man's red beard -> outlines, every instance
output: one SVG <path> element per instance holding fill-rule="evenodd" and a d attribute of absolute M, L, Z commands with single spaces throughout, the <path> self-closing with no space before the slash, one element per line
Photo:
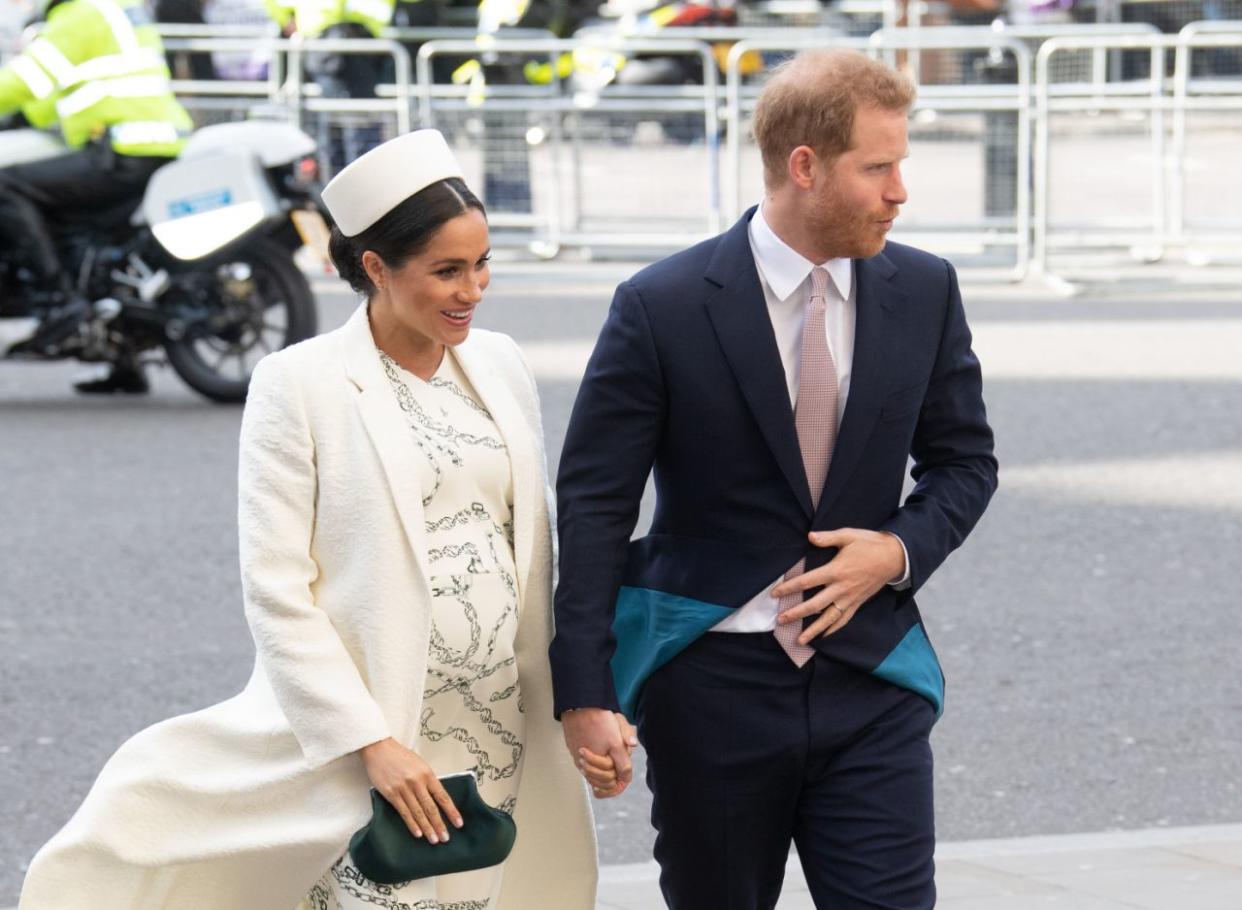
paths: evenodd
<path fill-rule="evenodd" d="M 898 215 L 895 209 L 867 212 L 860 212 L 843 203 L 835 201 L 811 214 L 811 226 L 815 237 L 822 238 L 828 251 L 828 258 L 870 258 L 882 250 L 886 241 L 886 231 L 880 222 L 893 219 Z"/>

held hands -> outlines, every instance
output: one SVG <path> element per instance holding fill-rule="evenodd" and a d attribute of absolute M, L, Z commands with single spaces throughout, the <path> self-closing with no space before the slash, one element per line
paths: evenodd
<path fill-rule="evenodd" d="M 372 785 L 397 811 L 414 837 L 425 837 L 432 845 L 450 840 L 445 818 L 450 819 L 455 827 L 461 828 L 464 822 L 448 794 L 429 765 L 415 753 L 389 737 L 362 748 L 359 752 Z"/>
<path fill-rule="evenodd" d="M 639 743 L 635 731 L 622 714 L 599 708 L 582 708 L 562 712 L 563 734 L 571 755 L 580 771 L 592 787 L 594 795 L 600 799 L 618 796 L 627 788 L 632 779 L 632 764 L 630 756 Z"/>
<path fill-rule="evenodd" d="M 848 528 L 831 531 L 809 533 L 809 540 L 819 548 L 836 547 L 839 551 L 827 564 L 781 583 L 771 589 L 771 596 L 778 597 L 820 586 L 824 589 L 804 602 L 780 614 L 777 623 L 799 622 L 805 617 L 820 613 L 816 620 L 804 629 L 798 640 L 802 645 L 821 635 L 827 636 L 845 627 L 863 603 L 888 584 L 900 578 L 905 570 L 905 552 L 899 539 L 891 533 Z"/>

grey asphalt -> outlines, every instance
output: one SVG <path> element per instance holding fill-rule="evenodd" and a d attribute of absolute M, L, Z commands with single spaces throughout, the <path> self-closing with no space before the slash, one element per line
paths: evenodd
<path fill-rule="evenodd" d="M 919 599 L 949 680 L 947 711 L 935 732 L 939 837 L 950 840 L 1242 822 L 1242 685 L 1236 580 L 1242 543 L 1242 366 L 1242 293 L 1125 286 L 1066 302 L 1024 289 L 967 288 L 968 312 L 992 355 L 986 392 L 1002 463 L 1002 489 L 972 539 L 926 586 Z M 15 902 L 25 862 L 80 802 L 102 762 L 128 735 L 163 717 L 205 706 L 239 690 L 254 654 L 241 614 L 234 522 L 238 409 L 209 405 L 161 370 L 147 400 L 82 401 L 67 390 L 76 366 L 0 364 L 0 819 L 0 907 Z M 550 454 L 558 453 L 577 383 L 555 353 L 588 347 L 606 311 L 610 285 L 625 269 L 611 266 L 551 272 L 500 267 L 478 322 L 550 353 L 538 361 Z M 605 863 L 638 863 L 650 857 L 648 802 L 640 785 L 618 800 L 596 805 L 602 856 Z M 340 324 L 353 306 L 348 295 L 321 293 L 324 327 Z M 1048 369 L 1026 366 L 1025 336 L 1049 340 Z M 1082 378 L 1111 354 L 1138 365 Z M 1083 363 L 1058 365 L 1071 347 Z"/>

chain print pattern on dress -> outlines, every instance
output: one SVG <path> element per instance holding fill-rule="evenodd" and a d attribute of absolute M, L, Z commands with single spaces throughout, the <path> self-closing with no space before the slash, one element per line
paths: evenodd
<path fill-rule="evenodd" d="M 478 436 L 459 432 L 449 424 L 437 421 L 423 409 L 398 371 L 399 367 L 393 359 L 380 350 L 379 355 L 387 377 L 396 395 L 400 407 L 406 414 L 417 445 L 432 466 L 436 479 L 432 489 L 423 495 L 423 506 L 427 506 L 443 483 L 443 470 L 435 455 L 443 456 L 455 467 L 462 467 L 463 460 L 457 449 L 460 445 L 479 446 L 500 451 L 506 451 L 505 443 L 497 438 Z M 441 379 L 434 387 L 442 388 L 449 386 L 456 390 L 454 394 L 465 399 L 470 397 L 453 382 Z M 482 406 L 476 403 L 477 409 L 486 414 Z"/>
<path fill-rule="evenodd" d="M 340 893 L 354 899 L 358 903 L 371 905 L 384 910 L 487 910 L 489 901 L 460 901 L 442 902 L 435 899 L 422 899 L 412 902 L 401 900 L 398 894 L 409 882 L 392 885 L 381 885 L 366 879 L 353 865 L 347 853 L 333 868 L 331 873 Z M 309 897 L 313 910 L 340 910 L 340 905 L 325 885 L 317 884 Z"/>
<path fill-rule="evenodd" d="M 463 509 L 452 515 L 443 517 L 437 520 L 425 522 L 425 527 L 428 534 L 440 531 L 444 531 L 468 524 L 472 521 L 483 521 L 490 520 L 490 516 L 483 504 L 475 501 L 467 508 Z"/>
<path fill-rule="evenodd" d="M 456 384 L 449 380 L 433 376 L 429 383 L 433 388 L 442 389 L 457 397 L 461 402 L 490 421 L 493 420 L 492 415 L 483 405 L 472 398 Z"/>
<path fill-rule="evenodd" d="M 384 369 L 417 448 L 423 480 L 428 581 L 432 596 L 431 627 L 420 724 L 420 750 L 448 764 L 443 771 L 473 770 L 485 799 L 511 815 L 516 807 L 516 780 L 524 751 L 522 694 L 512 647 L 518 616 L 518 593 L 513 558 L 512 492 L 497 494 L 498 454 L 508 470 L 507 448 L 491 416 L 454 369 L 456 362 L 448 352 L 443 370 L 425 384 L 409 379 L 392 359 L 379 352 Z M 313 910 L 358 910 L 375 907 L 391 910 L 492 910 L 487 876 L 438 886 L 442 898 L 425 898 L 421 887 L 385 886 L 368 881 L 352 864 L 347 852 L 307 897 Z"/>

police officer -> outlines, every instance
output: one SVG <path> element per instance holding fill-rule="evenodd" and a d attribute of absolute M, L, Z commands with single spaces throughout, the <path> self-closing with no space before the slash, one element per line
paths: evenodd
<path fill-rule="evenodd" d="M 0 117 L 21 111 L 33 126 L 43 128 L 58 123 L 70 154 L 0 169 L 0 242 L 19 252 L 20 261 L 34 277 L 36 297 L 43 297 L 52 310 L 23 348 L 39 353 L 56 353 L 92 310 L 62 266 L 44 216 L 103 208 L 140 196 L 154 170 L 179 154 L 193 126 L 188 114 L 172 94 L 162 43 L 141 0 L 50 0 L 45 9 L 46 25 L 38 37 L 0 71 Z M 145 391 L 146 383 L 135 363 L 123 363 L 106 380 L 79 386 L 81 391 Z"/>

